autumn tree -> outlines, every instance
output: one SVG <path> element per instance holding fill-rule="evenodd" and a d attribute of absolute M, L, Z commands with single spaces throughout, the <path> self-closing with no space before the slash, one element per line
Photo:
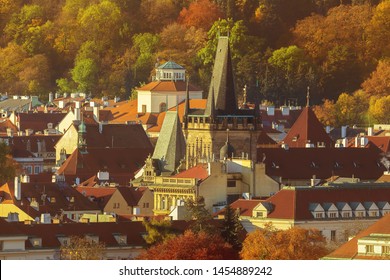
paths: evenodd
<path fill-rule="evenodd" d="M 243 244 L 243 248 L 240 254 L 241 258 L 247 260 L 313 260 L 318 259 L 326 255 L 328 252 L 325 239 L 319 231 L 315 229 L 305 229 L 297 227 L 293 227 L 287 230 L 277 230 L 271 224 L 262 229 L 258 229 L 248 234 L 248 235 Z"/>
<path fill-rule="evenodd" d="M 216 4 L 209 0 L 198 0 L 200 1 L 195 1 L 190 4 L 188 8 L 183 8 L 180 13 L 178 20 L 179 22 L 188 28 L 190 27 L 201 28 L 206 31 L 208 31 L 215 21 L 222 17 L 222 13 L 219 8 Z"/>
<path fill-rule="evenodd" d="M 367 95 L 370 96 L 384 97 L 390 95 L 390 59 L 380 60 L 375 71 L 371 74 L 369 78 L 362 83 L 362 88 Z"/>
<path fill-rule="evenodd" d="M 161 220 L 153 219 L 149 221 L 146 220 L 142 222 L 145 227 L 147 234 L 144 238 L 148 245 L 153 245 L 164 242 L 164 241 L 172 238 L 176 236 L 173 229 L 172 228 L 171 222 L 168 220 Z"/>
<path fill-rule="evenodd" d="M 237 255 L 230 244 L 226 243 L 219 235 L 210 234 L 203 231 L 196 233 L 189 230 L 183 234 L 167 240 L 160 244 L 153 246 L 139 256 L 139 259 L 152 260 L 230 260 L 237 259 Z"/>
<path fill-rule="evenodd" d="M 336 108 L 335 103 L 334 101 L 328 99 L 324 99 L 322 104 L 320 105 L 314 105 L 312 109 L 319 121 L 325 126 L 336 126 L 337 124 L 337 112 Z"/>
<path fill-rule="evenodd" d="M 345 125 L 361 125 L 366 123 L 366 115 L 369 105 L 369 101 L 366 95 L 363 91 L 357 91 L 352 94 L 342 93 L 338 98 L 335 104 L 337 124 L 338 126 Z"/>
<path fill-rule="evenodd" d="M 60 246 L 60 259 L 67 260 L 99 260 L 103 259 L 104 255 L 105 247 L 104 243 L 99 242 L 95 242 L 86 238 L 88 237 L 71 236 L 68 244 Z"/>
<path fill-rule="evenodd" d="M 379 123 L 386 124 L 390 124 L 390 95 L 389 95 L 381 97 L 375 96 L 371 96 L 369 106 L 368 113 L 372 121 Z"/>
<path fill-rule="evenodd" d="M 4 142 L 0 142 L 0 184 L 13 180 L 16 174 L 18 167 L 14 160 L 12 158 L 10 154 L 10 150 L 9 146 L 5 143 Z"/>
<path fill-rule="evenodd" d="M 380 2 L 374 10 L 374 14 L 368 26 L 367 30 L 367 38 L 370 54 L 379 59 L 390 56 L 390 0 L 385 0 Z"/>

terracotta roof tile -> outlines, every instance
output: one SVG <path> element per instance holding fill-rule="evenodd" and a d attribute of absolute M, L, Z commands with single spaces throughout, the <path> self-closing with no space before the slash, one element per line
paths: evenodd
<path fill-rule="evenodd" d="M 204 180 L 205 179 L 209 176 L 208 172 L 207 167 L 206 165 L 198 164 L 198 165 L 187 170 L 181 172 L 171 177 L 178 178 L 195 178 L 200 180 Z"/>
<path fill-rule="evenodd" d="M 186 90 L 186 82 L 182 81 L 155 81 L 147 84 L 139 88 L 136 89 L 139 91 L 148 91 L 155 92 L 168 91 L 173 92 L 178 91 L 185 92 Z M 201 91 L 201 89 L 191 84 L 189 84 L 189 90 L 192 91 Z"/>
<path fill-rule="evenodd" d="M 333 203 L 344 202 L 348 203 L 355 202 L 371 202 L 390 201 L 390 187 L 380 186 L 353 186 L 313 187 L 315 188 L 306 187 L 284 188 L 266 200 L 268 202 L 272 203 L 275 209 L 267 216 L 270 218 L 303 220 L 310 220 L 314 219 L 309 209 L 309 205 L 312 203 Z"/>
<path fill-rule="evenodd" d="M 367 136 L 368 140 L 378 147 L 379 148 L 385 153 L 389 153 L 390 151 L 390 136 Z"/>
<path fill-rule="evenodd" d="M 347 259 L 383 259 L 379 256 L 375 257 L 376 256 L 358 256 L 358 248 L 357 243 L 359 239 L 370 235 L 371 234 L 385 234 L 390 235 L 390 214 L 387 214 L 378 221 L 366 229 L 357 234 L 355 237 L 328 255 L 327 254 L 326 258 Z"/>
<path fill-rule="evenodd" d="M 374 181 L 381 176 L 385 170 L 380 163 L 381 156 L 382 151 L 374 145 L 366 148 L 292 148 L 288 149 L 278 148 L 264 148 L 262 147 L 257 149 L 257 159 L 265 158 L 266 172 L 268 176 L 282 177 L 284 179 L 311 179 L 314 174 L 317 179 L 326 179 L 335 176 L 359 178 L 363 180 L 369 179 Z"/>
<path fill-rule="evenodd" d="M 42 131 L 48 128 L 47 124 L 52 122 L 53 126 L 53 127 L 57 126 L 60 121 L 66 116 L 66 113 L 19 113 L 18 116 L 20 124 L 20 130 L 24 131 L 26 129 L 33 129 L 35 133 L 37 131 Z"/>
<path fill-rule="evenodd" d="M 323 142 L 327 147 L 333 146 L 333 142 L 329 136 L 324 129 L 322 125 L 317 118 L 314 113 L 309 107 L 305 107 L 300 115 L 284 139 L 284 143 L 288 144 L 291 148 L 300 147 L 304 147 L 309 142 L 317 146 L 317 143 Z"/>
<path fill-rule="evenodd" d="M 252 217 L 252 213 L 253 209 L 263 200 L 257 200 L 253 199 L 249 200 L 242 199 L 238 199 L 230 205 L 231 208 L 237 210 L 235 209 L 239 209 L 240 211 L 240 216 Z M 219 215 L 224 213 L 226 209 L 222 209 L 222 210 L 216 213 L 216 215 Z"/>

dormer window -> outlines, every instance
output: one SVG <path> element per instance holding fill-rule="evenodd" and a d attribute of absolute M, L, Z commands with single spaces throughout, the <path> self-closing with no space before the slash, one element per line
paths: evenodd
<path fill-rule="evenodd" d="M 118 233 L 114 233 L 113 235 L 119 245 L 126 245 L 127 243 L 127 235 L 125 234 Z"/>
<path fill-rule="evenodd" d="M 85 237 L 88 242 L 93 243 L 99 243 L 99 236 L 90 234 L 87 234 Z"/>
<path fill-rule="evenodd" d="M 50 199 L 50 203 L 56 203 L 56 199 L 57 198 L 53 197 L 48 198 Z"/>
<path fill-rule="evenodd" d="M 34 248 L 41 247 L 42 247 L 42 239 L 40 238 L 32 237 L 34 238 L 29 238 L 30 243 L 31 243 Z"/>

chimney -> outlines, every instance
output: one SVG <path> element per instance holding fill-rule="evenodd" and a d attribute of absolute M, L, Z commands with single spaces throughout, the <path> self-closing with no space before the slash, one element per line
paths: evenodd
<path fill-rule="evenodd" d="M 349 126 L 342 126 L 341 129 L 341 138 L 346 138 L 347 134 L 347 127 Z"/>
<path fill-rule="evenodd" d="M 18 176 L 15 176 L 14 181 L 14 195 L 16 200 L 20 201 L 21 199 L 21 184 L 20 180 Z"/>
<path fill-rule="evenodd" d="M 32 135 L 33 134 L 33 130 L 31 129 L 26 129 L 25 131 L 25 135 L 28 136 Z"/>
<path fill-rule="evenodd" d="M 326 133 L 329 134 L 331 130 L 331 127 L 330 126 L 326 126 Z"/>
<path fill-rule="evenodd" d="M 360 137 L 358 136 L 356 137 L 355 138 L 355 147 L 360 147 Z"/>
<path fill-rule="evenodd" d="M 52 103 L 53 101 L 53 94 L 51 91 L 49 94 L 49 103 Z"/>
<path fill-rule="evenodd" d="M 74 108 L 75 119 L 76 121 L 80 121 L 81 119 L 81 105 L 80 101 L 75 101 L 75 110 Z"/>
<path fill-rule="evenodd" d="M 13 130 L 11 128 L 7 128 L 7 136 L 9 137 L 13 137 Z"/>
<path fill-rule="evenodd" d="M 23 175 L 22 177 L 22 181 L 20 182 L 25 183 L 30 183 L 30 176 L 28 175 Z"/>
<path fill-rule="evenodd" d="M 93 116 L 96 122 L 99 122 L 99 108 L 100 107 L 96 106 L 94 107 L 93 108 Z"/>
<path fill-rule="evenodd" d="M 42 213 L 40 219 L 40 223 L 43 224 L 51 224 L 51 215 L 48 213 Z"/>
<path fill-rule="evenodd" d="M 368 130 L 367 135 L 369 136 L 373 136 L 373 127 L 368 127 Z"/>
<path fill-rule="evenodd" d="M 61 98 L 60 97 L 60 95 L 57 91 L 55 94 L 55 99 Z"/>
<path fill-rule="evenodd" d="M 368 143 L 368 138 L 363 136 L 363 137 L 360 138 L 360 143 L 361 141 L 360 145 L 361 143 L 361 147 L 365 147 Z"/>

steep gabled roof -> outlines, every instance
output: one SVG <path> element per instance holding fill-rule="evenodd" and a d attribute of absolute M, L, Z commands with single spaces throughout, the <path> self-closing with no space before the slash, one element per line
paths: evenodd
<path fill-rule="evenodd" d="M 160 132 L 159 136 L 152 158 L 160 160 L 160 165 L 163 171 L 174 172 L 179 165 L 181 160 L 185 157 L 186 150 L 185 147 L 186 147 L 185 140 L 179 119 L 178 112 L 174 111 L 168 111 L 165 116 L 163 125 Z"/>
<path fill-rule="evenodd" d="M 124 187 L 118 187 L 117 190 L 125 200 L 128 206 L 137 206 L 144 193 L 146 190 L 146 188 L 125 187 Z"/>
<path fill-rule="evenodd" d="M 284 143 L 288 144 L 292 148 L 304 147 L 309 142 L 317 146 L 317 143 L 324 143 L 326 147 L 331 147 L 334 143 L 324 129 L 322 125 L 317 118 L 314 113 L 309 107 L 305 107 L 302 111 L 300 115 L 284 139 Z"/>

